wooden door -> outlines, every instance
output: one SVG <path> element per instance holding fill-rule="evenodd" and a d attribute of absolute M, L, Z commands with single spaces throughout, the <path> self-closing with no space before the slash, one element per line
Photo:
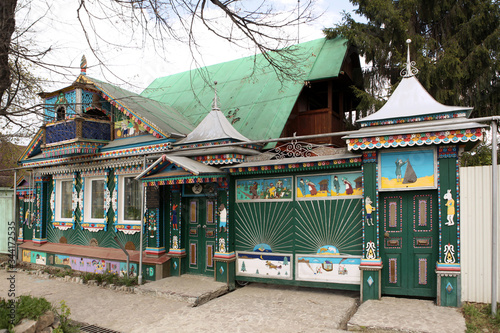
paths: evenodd
<path fill-rule="evenodd" d="M 380 198 L 380 224 L 380 254 L 383 261 L 382 278 L 382 293 L 391 295 L 436 297 L 436 275 L 434 271 L 438 256 L 438 236 L 437 191 L 413 191 L 409 192 L 401 192 L 381 193 Z"/>
<path fill-rule="evenodd" d="M 188 267 L 188 272 L 192 274 L 213 275 L 214 269 L 214 264 L 213 257 L 215 250 L 216 231 L 215 204 L 214 200 L 207 199 L 203 197 L 197 197 L 195 198 L 188 198 L 185 208 L 184 220 L 187 227 L 187 245 Z"/>

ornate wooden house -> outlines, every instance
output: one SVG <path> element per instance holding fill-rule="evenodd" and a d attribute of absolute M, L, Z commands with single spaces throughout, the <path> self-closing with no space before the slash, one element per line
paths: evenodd
<path fill-rule="evenodd" d="M 348 86 L 360 83 L 360 69 L 358 55 L 341 39 L 322 39 L 297 45 L 297 60 L 298 80 L 277 80 L 273 69 L 263 65 L 265 60 L 262 56 L 250 57 L 157 79 L 140 95 L 89 77 L 86 73 L 86 60 L 82 59 L 82 72 L 72 85 L 59 90 L 40 94 L 45 99 L 45 122 L 19 160 L 20 166 L 31 171 L 29 188 L 20 191 L 20 248 L 25 261 L 73 268 L 77 270 L 93 272 L 111 271 L 123 274 L 125 257 L 119 247 L 120 242 L 129 252 L 133 271 L 138 272 L 141 226 L 144 225 L 142 242 L 145 255 L 142 272 L 146 279 L 157 279 L 173 274 L 190 273 L 216 275 L 218 279 L 234 283 L 235 235 L 231 179 L 227 170 L 220 167 L 243 162 L 250 156 L 259 154 L 265 145 L 256 141 L 302 134 L 314 134 L 344 129 L 354 106 L 354 98 Z M 268 195 L 291 195 L 291 184 L 276 183 Z M 219 82 L 217 90 L 221 108 L 213 104 L 214 88 L 204 80 L 207 74 Z M 341 140 L 326 138 L 322 142 L 338 146 L 345 145 Z"/>
<path fill-rule="evenodd" d="M 130 252 L 133 273 L 139 271 L 141 243 L 144 254 L 142 275 L 151 280 L 184 273 L 209 275 L 234 287 L 235 280 L 359 290 L 363 300 L 377 298 L 382 294 L 438 298 L 439 305 L 459 305 L 460 249 L 460 200 L 458 172 L 458 154 L 483 138 L 483 125 L 467 119 L 472 108 L 440 105 L 423 88 L 408 67 L 401 82 L 383 108 L 358 122 L 362 128 L 343 137 L 335 135 L 350 123 L 355 100 L 348 87 L 358 82 L 359 59 L 341 38 L 330 40 L 322 39 L 298 45 L 301 80 L 276 81 L 272 67 L 255 67 L 264 57 L 246 58 L 157 79 L 139 95 L 86 76 L 84 61 L 81 75 L 67 88 L 43 94 L 46 104 L 46 121 L 18 162 L 31 172 L 32 183 L 19 191 L 21 231 L 19 241 L 24 261 L 94 272 L 111 271 L 122 274 L 127 271 L 119 242 Z M 307 144 L 295 140 L 294 135 L 316 135 L 330 132 L 329 136 L 312 136 Z M 215 87 L 205 81 L 207 75 L 219 82 Z"/>

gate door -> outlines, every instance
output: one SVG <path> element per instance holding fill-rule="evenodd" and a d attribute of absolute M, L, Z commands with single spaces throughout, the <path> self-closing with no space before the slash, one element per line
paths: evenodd
<path fill-rule="evenodd" d="M 434 270 L 438 255 L 438 242 L 437 191 L 412 191 L 410 192 L 394 192 L 380 193 L 380 254 L 383 262 L 382 277 L 382 293 L 392 295 L 436 297 L 436 275 Z"/>
<path fill-rule="evenodd" d="M 189 198 L 184 206 L 185 209 L 183 215 L 184 225 L 187 225 L 187 246 L 188 272 L 192 274 L 200 274 L 213 276 L 214 272 L 214 262 L 213 257 L 215 249 L 216 229 L 215 201 L 202 197 Z"/>

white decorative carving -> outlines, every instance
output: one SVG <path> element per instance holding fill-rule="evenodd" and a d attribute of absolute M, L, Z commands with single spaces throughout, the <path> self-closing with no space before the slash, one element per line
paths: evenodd
<path fill-rule="evenodd" d="M 369 259 L 376 259 L 375 243 L 372 241 L 371 241 L 366 244 L 366 258 Z"/>
<path fill-rule="evenodd" d="M 444 246 L 444 251 L 445 257 L 444 259 L 445 263 L 455 263 L 454 250 L 454 246 L 449 243 L 448 244 Z"/>

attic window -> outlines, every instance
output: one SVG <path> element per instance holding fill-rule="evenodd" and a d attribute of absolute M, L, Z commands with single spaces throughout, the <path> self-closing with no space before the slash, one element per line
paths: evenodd
<path fill-rule="evenodd" d="M 56 113 L 56 121 L 64 120 L 66 117 L 66 111 L 65 107 L 61 106 L 57 108 Z"/>
<path fill-rule="evenodd" d="M 93 108 L 86 111 L 85 112 L 85 116 L 96 119 L 105 120 L 109 120 L 108 116 L 101 110 L 97 108 Z"/>
<path fill-rule="evenodd" d="M 328 109 L 328 82 L 311 82 L 309 86 L 304 87 L 302 94 L 302 101 L 299 105 L 299 112 L 304 112 L 313 110 Z"/>

